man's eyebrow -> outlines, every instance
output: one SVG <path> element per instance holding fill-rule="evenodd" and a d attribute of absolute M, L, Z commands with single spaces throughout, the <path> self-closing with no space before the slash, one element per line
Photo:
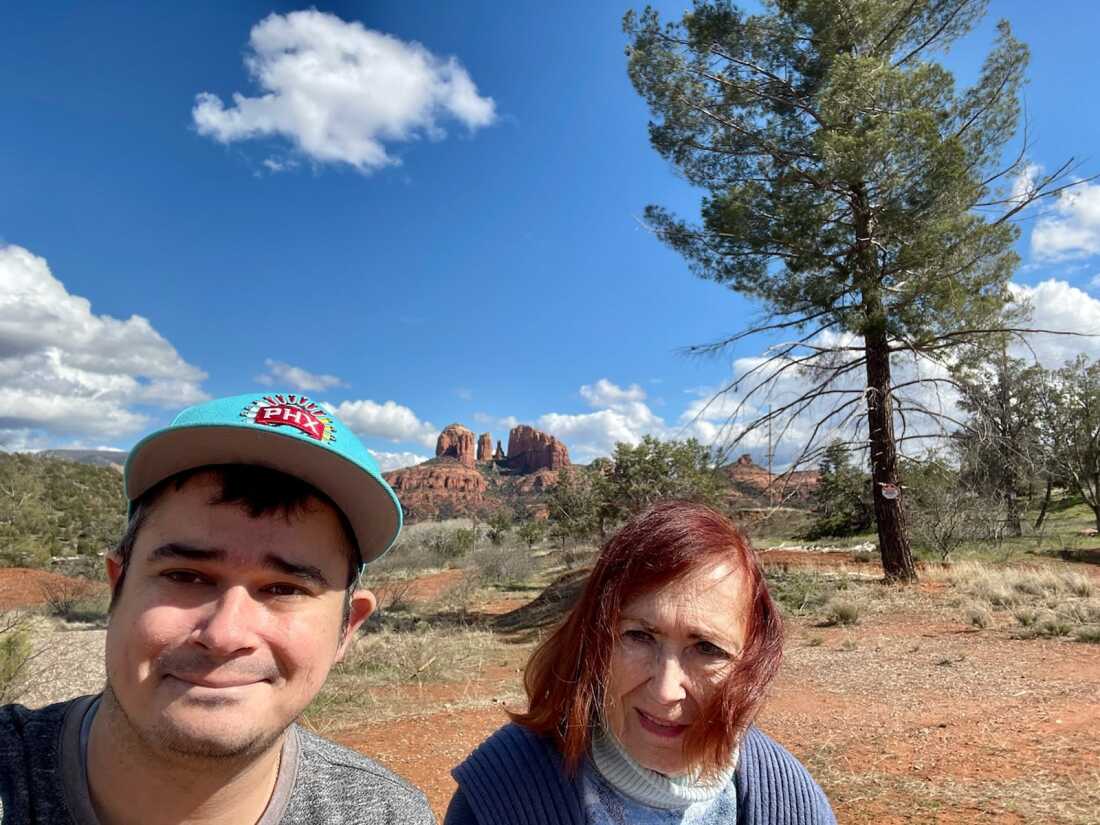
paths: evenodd
<path fill-rule="evenodd" d="M 265 566 L 278 570 L 282 573 L 312 582 L 322 589 L 330 589 L 330 584 L 320 569 L 316 566 L 291 562 L 275 554 L 269 553 L 264 558 Z"/>
<path fill-rule="evenodd" d="M 214 561 L 221 562 L 230 558 L 226 550 L 218 548 L 203 548 L 176 542 L 170 542 L 154 548 L 149 557 L 151 562 L 179 559 L 194 561 Z M 292 562 L 274 553 L 267 553 L 263 559 L 263 567 L 303 580 L 311 582 L 322 589 L 329 589 L 331 585 L 326 577 L 317 566 Z"/>
<path fill-rule="evenodd" d="M 149 557 L 149 561 L 158 561 L 172 559 L 185 559 L 199 561 L 212 561 L 223 560 L 228 555 L 224 550 L 216 548 L 202 548 L 176 542 L 170 542 L 154 548 Z"/>

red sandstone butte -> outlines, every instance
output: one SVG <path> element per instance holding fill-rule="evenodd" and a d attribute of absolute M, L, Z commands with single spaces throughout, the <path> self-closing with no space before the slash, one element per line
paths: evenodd
<path fill-rule="evenodd" d="M 460 424 L 455 423 L 448 426 L 442 431 L 437 440 L 436 457 L 451 458 L 468 467 L 474 467 L 476 463 L 475 444 L 475 437 L 473 432 Z"/>
<path fill-rule="evenodd" d="M 478 441 L 477 454 L 477 462 L 483 462 L 491 461 L 493 457 L 491 434 L 487 432 L 481 434 Z"/>
<path fill-rule="evenodd" d="M 565 445 L 554 437 L 526 425 L 519 425 L 510 431 L 508 442 L 507 461 L 510 468 L 522 474 L 533 473 L 541 469 L 557 470 L 570 465 L 568 451 Z"/>

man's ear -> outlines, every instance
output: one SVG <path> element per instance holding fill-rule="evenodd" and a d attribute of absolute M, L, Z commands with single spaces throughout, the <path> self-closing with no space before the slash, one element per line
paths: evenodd
<path fill-rule="evenodd" d="M 117 584 L 123 573 L 124 569 L 121 558 L 114 553 L 106 553 L 105 560 L 106 575 L 112 592 L 115 591 Z"/>
<path fill-rule="evenodd" d="M 374 594 L 366 589 L 357 589 L 352 594 L 350 606 L 349 620 L 337 653 L 336 662 L 342 661 L 359 628 L 373 613 L 377 606 L 377 600 Z"/>

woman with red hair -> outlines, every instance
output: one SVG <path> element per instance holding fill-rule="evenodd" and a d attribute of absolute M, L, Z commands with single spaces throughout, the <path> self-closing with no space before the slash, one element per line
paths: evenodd
<path fill-rule="evenodd" d="M 751 724 L 782 657 L 782 625 L 757 561 L 744 535 L 721 513 L 699 504 L 676 501 L 658 504 L 628 522 L 604 546 L 579 601 L 561 625 L 535 650 L 524 673 L 529 708 L 483 743 L 452 773 L 458 784 L 443 825 L 560 825 L 674 825 L 836 825 L 825 795 L 795 758 Z"/>

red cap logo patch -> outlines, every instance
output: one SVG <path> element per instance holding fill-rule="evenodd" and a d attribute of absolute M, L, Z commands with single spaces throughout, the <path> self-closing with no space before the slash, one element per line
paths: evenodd
<path fill-rule="evenodd" d="M 290 394 L 268 396 L 253 402 L 241 412 L 241 416 L 259 425 L 275 427 L 291 427 L 314 439 L 324 442 L 333 441 L 332 420 L 324 410 L 305 396 Z"/>

